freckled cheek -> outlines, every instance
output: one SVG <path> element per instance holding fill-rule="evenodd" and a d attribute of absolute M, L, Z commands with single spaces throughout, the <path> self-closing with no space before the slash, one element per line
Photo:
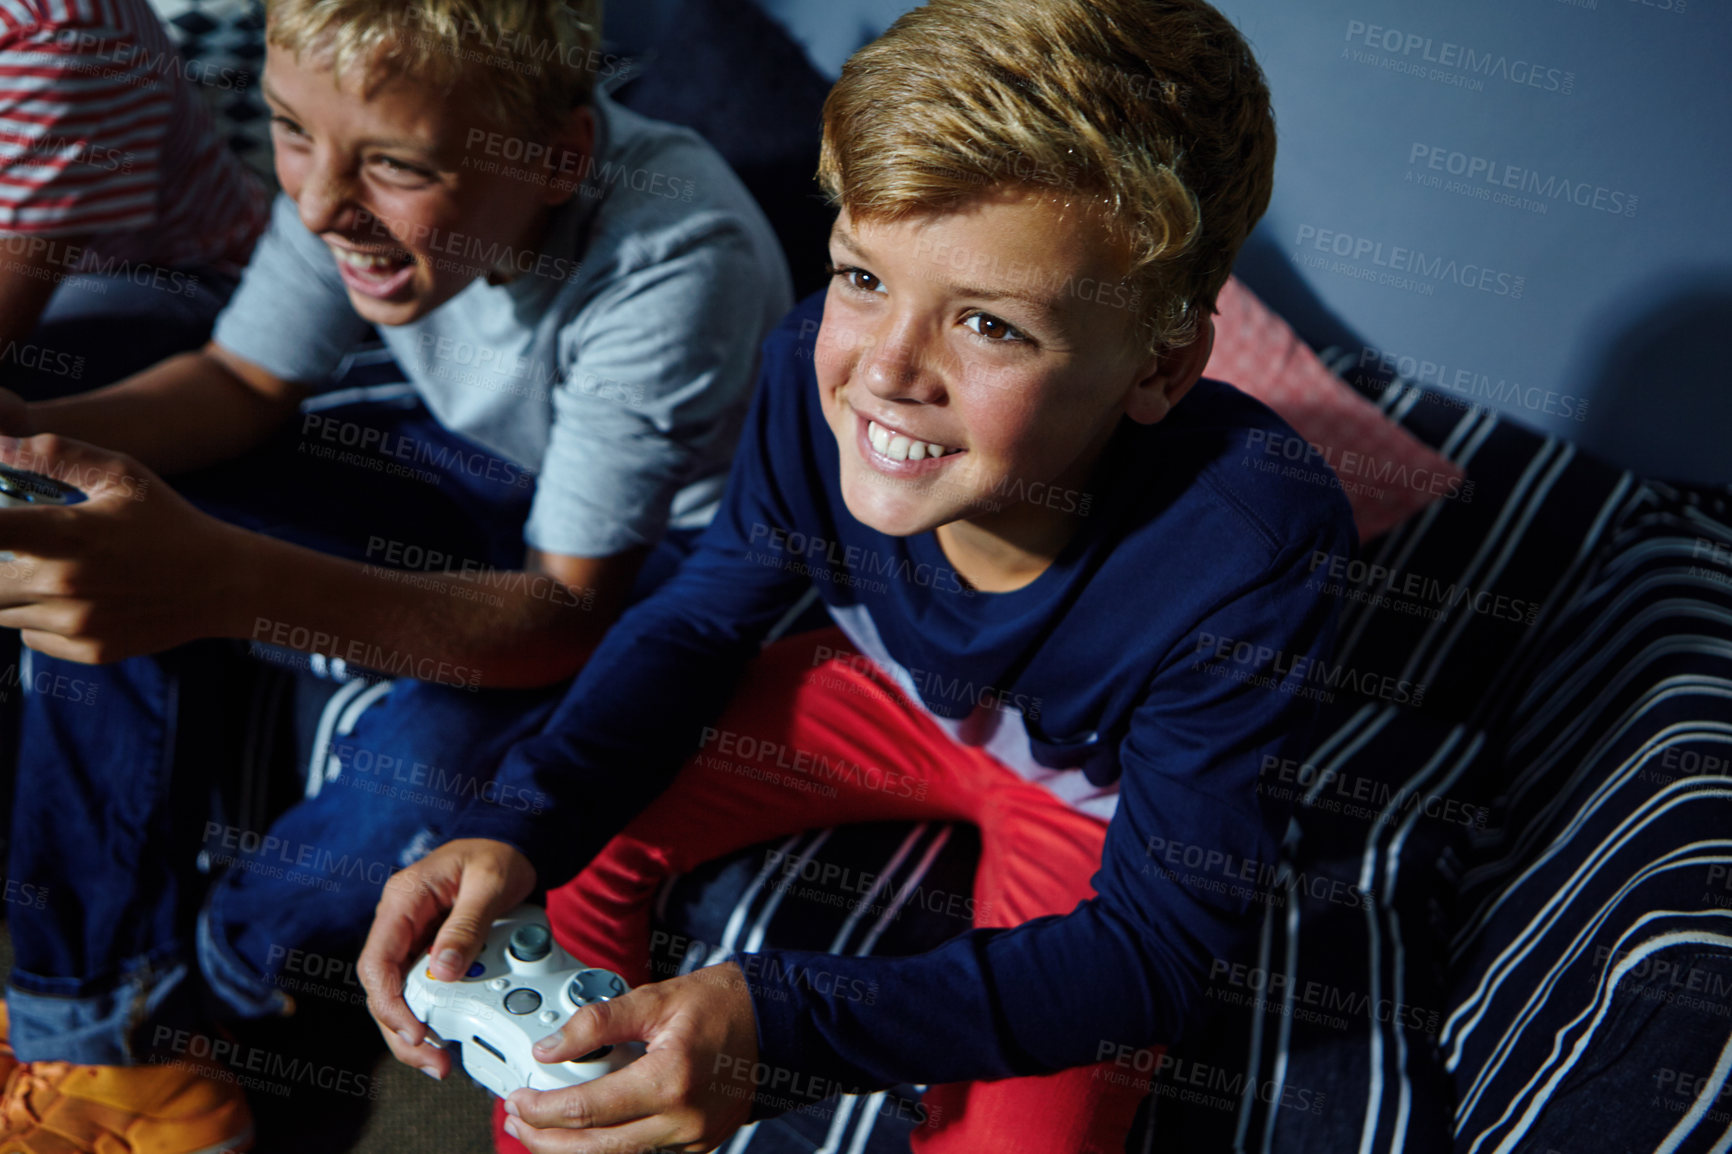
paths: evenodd
<path fill-rule="evenodd" d="M 1031 421 L 1026 383 L 1000 373 L 985 373 L 972 366 L 964 366 L 947 375 L 947 396 L 950 406 L 972 423 L 981 423 L 999 429 L 1019 423 Z"/>
<path fill-rule="evenodd" d="M 431 256 L 440 255 L 430 251 L 429 238 L 444 236 L 444 230 L 437 230 L 414 221 L 401 221 L 395 229 L 396 240 L 425 263 Z"/>
<path fill-rule="evenodd" d="M 370 220 L 366 228 L 379 240 L 397 245 L 420 257 L 429 256 L 429 242 L 451 235 L 462 236 L 439 223 L 413 203 L 404 204 L 385 199 L 371 199 L 361 205 Z"/>
<path fill-rule="evenodd" d="M 1002 389 L 993 389 L 962 396 L 952 393 L 952 402 L 967 432 L 970 448 L 981 460 L 991 460 L 1014 466 L 1033 467 L 1047 448 L 1056 425 L 1053 414 L 1037 415 L 1016 393 Z"/>
<path fill-rule="evenodd" d="M 298 202 L 304 177 L 304 160 L 279 149 L 276 155 L 274 167 L 279 185 L 290 199 Z"/>

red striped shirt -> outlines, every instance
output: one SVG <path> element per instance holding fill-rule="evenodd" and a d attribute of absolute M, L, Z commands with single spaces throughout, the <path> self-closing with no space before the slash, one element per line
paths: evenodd
<path fill-rule="evenodd" d="M 55 237 L 90 236 L 82 268 L 97 267 L 119 260 L 179 267 L 202 266 L 238 273 L 268 217 L 268 193 L 217 136 L 193 68 L 179 57 L 147 0 L 0 0 L 0 232 Z M 252 77 L 227 72 L 206 79 L 226 88 L 250 83 Z"/>

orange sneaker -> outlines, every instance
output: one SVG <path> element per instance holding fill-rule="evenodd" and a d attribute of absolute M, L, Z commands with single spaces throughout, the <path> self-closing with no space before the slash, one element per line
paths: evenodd
<path fill-rule="evenodd" d="M 171 1064 L 130 1067 L 86 1066 L 60 1062 L 19 1063 L 11 1076 L 0 1104 L 0 1154 L 235 1154 L 252 1149 L 253 1120 L 241 1088 L 207 1076 L 195 1066 Z"/>

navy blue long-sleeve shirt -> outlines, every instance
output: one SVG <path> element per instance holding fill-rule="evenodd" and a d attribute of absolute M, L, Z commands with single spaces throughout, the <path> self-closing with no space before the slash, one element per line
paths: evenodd
<path fill-rule="evenodd" d="M 1265 758 L 1299 758 L 1327 665 L 1335 606 L 1310 578 L 1314 554 L 1348 554 L 1353 538 L 1349 508 L 1338 490 L 1284 475 L 1257 446 L 1293 432 L 1268 409 L 1228 386 L 1204 379 L 1157 425 L 1122 423 L 1084 492 L 1007 489 L 1005 501 L 1038 500 L 1076 515 L 1079 531 L 1051 566 L 1023 589 L 978 594 L 953 572 L 932 532 L 901 539 L 872 531 L 849 514 L 839 491 L 838 446 L 822 415 L 811 355 L 823 299 L 801 304 L 765 342 L 761 382 L 719 514 L 679 574 L 613 626 L 543 735 L 517 746 L 501 770 L 501 797 L 532 789 L 552 800 L 543 816 L 477 801 L 462 814 L 454 835 L 496 838 L 522 849 L 550 887 L 571 877 L 668 784 L 722 710 L 767 632 L 812 585 L 864 654 L 877 660 L 958 740 L 977 744 L 1072 804 L 1110 819 L 1094 898 L 1070 913 L 1006 929 L 976 929 L 925 955 L 902 958 L 815 956 L 767 949 L 751 969 L 762 1061 L 849 1089 L 1027 1075 L 1093 1062 L 1115 1045 L 1139 1046 L 1177 1038 L 1214 959 L 1234 956 L 1270 883 L 1288 810 L 1257 790 Z M 875 982 L 871 1005 L 847 995 Z M 816 966 L 826 981 L 800 980 Z"/>

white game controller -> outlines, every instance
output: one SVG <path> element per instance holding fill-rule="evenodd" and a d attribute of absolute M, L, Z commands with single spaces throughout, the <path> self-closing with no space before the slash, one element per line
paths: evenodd
<path fill-rule="evenodd" d="M 0 508 L 22 508 L 46 506 L 61 506 L 79 503 L 86 499 L 85 494 L 72 486 L 43 475 L 0 465 Z M 0 551 L 0 563 L 11 563 L 17 559 L 11 551 Z"/>
<path fill-rule="evenodd" d="M 610 971 L 584 967 L 554 942 L 544 911 L 527 905 L 494 922 L 486 946 L 461 980 L 446 983 L 432 978 L 429 955 L 423 953 L 407 975 L 405 997 L 411 1011 L 430 1028 L 428 1040 L 438 1046 L 460 1045 L 463 1067 L 474 1080 L 501 1098 L 518 1089 L 553 1090 L 587 1082 L 629 1064 L 645 1051 L 640 1042 L 605 1047 L 571 1062 L 541 1063 L 531 1054 L 533 1043 L 558 1030 L 580 1006 L 621 996 L 630 989 L 622 978 Z"/>

